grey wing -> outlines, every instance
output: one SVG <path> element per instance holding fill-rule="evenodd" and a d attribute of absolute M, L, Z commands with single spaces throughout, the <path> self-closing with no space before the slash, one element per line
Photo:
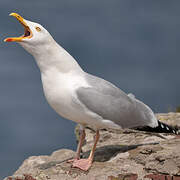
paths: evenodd
<path fill-rule="evenodd" d="M 154 114 L 150 108 L 139 100 L 138 101 L 132 93 L 128 95 L 125 93 L 120 89 L 111 83 L 105 80 L 92 75 L 86 73 L 85 78 L 88 83 L 91 87 L 87 88 L 83 87 L 77 89 L 77 95 L 79 100 L 90 110 L 96 113 L 102 117 L 102 118 L 110 120 L 119 125 L 123 128 L 129 128 L 141 126 L 149 126 L 153 127 L 157 126 L 157 120 Z"/>
<path fill-rule="evenodd" d="M 113 84 L 103 79 L 92 75 L 87 73 L 85 73 L 85 78 L 89 85 L 95 89 L 99 92 L 103 93 L 101 94 L 106 94 L 114 96 L 118 98 L 119 96 L 123 96 L 125 97 L 128 95 L 125 93 L 120 89 Z"/>
<path fill-rule="evenodd" d="M 76 91 L 78 98 L 88 109 L 102 117 L 104 119 L 110 120 L 119 125 L 123 128 L 129 128 L 136 127 L 140 125 L 142 125 L 141 119 L 138 118 L 138 115 L 136 107 L 136 103 L 130 98 L 126 95 L 125 97 L 124 92 L 121 96 L 120 93 L 118 97 L 117 97 L 110 94 L 105 94 L 93 88 L 85 88 L 81 87 Z"/>

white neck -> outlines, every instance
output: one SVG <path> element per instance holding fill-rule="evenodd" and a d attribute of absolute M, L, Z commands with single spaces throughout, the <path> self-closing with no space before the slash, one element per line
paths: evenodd
<path fill-rule="evenodd" d="M 28 47 L 30 46 L 25 43 L 20 44 L 29 52 L 33 55 L 41 72 L 41 73 L 45 73 L 47 71 L 54 69 L 61 72 L 62 73 L 66 73 L 70 71 L 74 71 L 81 72 L 83 71 L 79 65 L 71 55 L 66 51 L 52 38 L 49 43 L 44 44 L 42 45 L 38 45 L 38 47 Z"/>

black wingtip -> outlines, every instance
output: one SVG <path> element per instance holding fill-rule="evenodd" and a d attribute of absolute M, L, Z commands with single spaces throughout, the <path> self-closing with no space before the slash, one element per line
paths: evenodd
<path fill-rule="evenodd" d="M 179 128 L 168 125 L 159 121 L 158 122 L 158 126 L 153 128 L 148 126 L 144 127 L 136 128 L 137 130 L 150 132 L 163 133 L 172 133 L 178 135 L 180 134 L 180 130 Z"/>
<path fill-rule="evenodd" d="M 155 128 L 159 129 L 160 132 L 165 133 L 172 133 L 178 135 L 179 133 L 179 129 L 172 126 L 166 124 L 159 121 L 158 122 L 158 127 Z"/>

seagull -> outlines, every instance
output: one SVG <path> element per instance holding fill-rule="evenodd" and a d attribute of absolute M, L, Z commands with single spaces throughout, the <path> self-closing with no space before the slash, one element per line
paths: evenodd
<path fill-rule="evenodd" d="M 80 138 L 75 157 L 71 160 L 72 166 L 80 169 L 86 171 L 91 167 L 93 161 L 95 149 L 100 136 L 99 131 L 101 129 L 114 129 L 116 130 L 124 128 L 148 127 L 159 132 L 166 132 L 178 134 L 177 130 L 157 120 L 154 113 L 149 107 L 139 100 L 132 94 L 127 94 L 111 83 L 103 79 L 87 73 L 80 66 L 74 58 L 57 43 L 46 29 L 40 24 L 26 20 L 17 13 L 12 13 L 9 15 L 16 18 L 24 28 L 24 34 L 19 37 L 10 37 L 3 40 L 6 42 L 17 42 L 33 56 L 40 70 L 43 89 L 46 99 L 50 105 L 58 114 L 66 119 L 71 120 L 79 124 L 80 124 Z M 85 160 L 80 158 L 81 149 L 86 135 L 85 130 L 86 126 L 93 128 L 96 132 L 94 140 L 94 144 L 91 150 L 89 157 Z"/>

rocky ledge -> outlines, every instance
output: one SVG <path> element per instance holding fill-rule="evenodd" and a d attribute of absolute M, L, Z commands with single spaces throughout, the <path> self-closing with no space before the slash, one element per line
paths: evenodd
<path fill-rule="evenodd" d="M 162 134 L 141 132 L 133 130 L 125 130 L 118 132 L 109 132 L 102 129 L 100 139 L 96 150 L 94 163 L 88 172 L 84 172 L 76 168 L 72 168 L 70 163 L 67 163 L 67 160 L 72 158 L 75 152 L 67 149 L 62 149 L 54 152 L 49 156 L 33 156 L 26 159 L 13 176 L 5 178 L 7 180 L 73 180 L 71 179 L 80 180 L 119 180 L 124 179 L 128 180 L 141 179 L 167 179 L 180 180 L 180 136 L 167 134 Z M 167 123 L 167 124 L 180 126 L 180 113 L 169 113 L 167 114 L 157 114 L 158 119 Z M 86 129 L 86 135 L 87 133 L 86 141 L 83 147 L 83 156 L 87 157 L 92 146 L 94 133 L 91 129 Z M 75 131 L 78 132 L 78 127 Z"/>

